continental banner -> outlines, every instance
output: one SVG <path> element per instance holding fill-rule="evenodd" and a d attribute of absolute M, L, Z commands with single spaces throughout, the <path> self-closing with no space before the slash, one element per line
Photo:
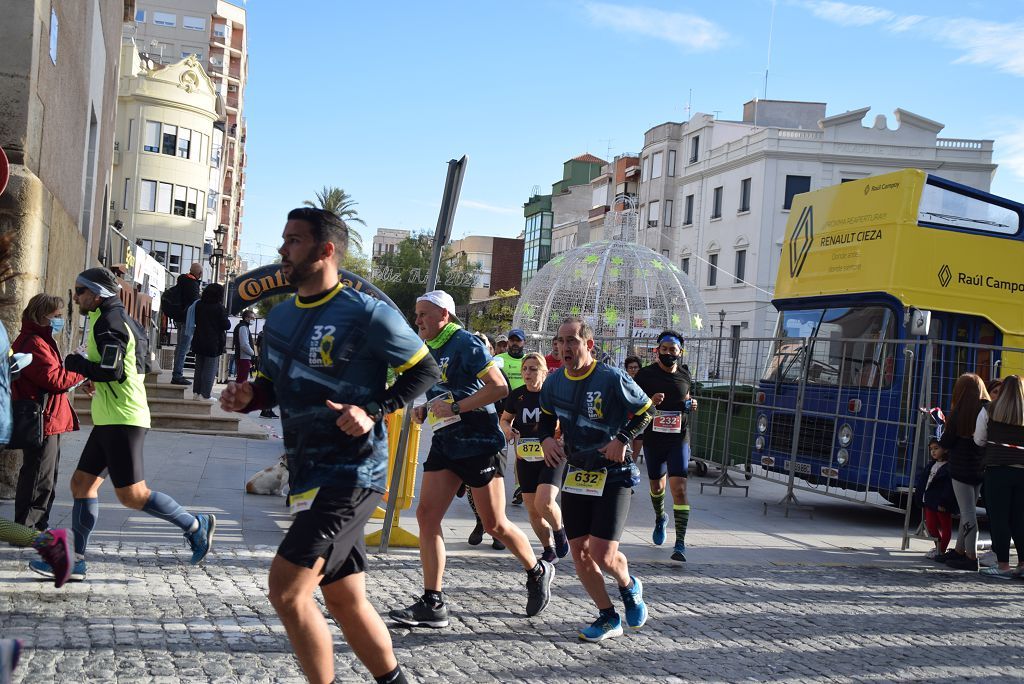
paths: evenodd
<path fill-rule="evenodd" d="M 228 284 L 228 295 L 227 308 L 230 314 L 235 315 L 264 299 L 277 295 L 294 293 L 297 289 L 287 282 L 280 270 L 280 264 L 274 263 L 261 267 L 240 275 Z M 345 270 L 339 270 L 339 277 L 343 285 L 383 301 L 393 308 L 398 308 L 384 292 L 362 277 Z"/>

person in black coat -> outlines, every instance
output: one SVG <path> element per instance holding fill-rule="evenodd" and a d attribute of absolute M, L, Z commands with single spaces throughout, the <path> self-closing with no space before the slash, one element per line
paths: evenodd
<path fill-rule="evenodd" d="M 185 359 L 191 343 L 191 339 L 186 332 L 184 324 L 187 309 L 200 298 L 200 283 L 203 271 L 201 264 L 193 263 L 190 268 L 189 272 L 179 275 L 176 282 L 176 289 L 178 293 L 177 303 L 180 311 L 179 316 L 173 319 L 178 332 L 176 351 L 172 374 L 172 384 L 187 385 L 191 383 L 183 376 Z"/>
<path fill-rule="evenodd" d="M 197 400 L 201 399 L 210 400 L 220 356 L 224 354 L 226 347 L 226 331 L 230 329 L 230 322 L 227 311 L 223 304 L 224 286 L 217 284 L 211 284 L 206 287 L 196 305 L 195 318 L 195 328 L 190 348 L 195 355 L 196 368 L 193 384 L 193 399 Z"/>

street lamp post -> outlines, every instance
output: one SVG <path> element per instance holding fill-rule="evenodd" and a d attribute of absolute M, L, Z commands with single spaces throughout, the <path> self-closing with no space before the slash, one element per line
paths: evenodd
<path fill-rule="evenodd" d="M 724 326 L 724 320 L 726 313 L 724 310 L 720 310 L 718 314 L 720 321 L 718 342 L 716 358 L 716 365 L 714 377 L 716 380 L 721 378 L 721 369 L 720 365 L 721 359 L 721 354 Z"/>

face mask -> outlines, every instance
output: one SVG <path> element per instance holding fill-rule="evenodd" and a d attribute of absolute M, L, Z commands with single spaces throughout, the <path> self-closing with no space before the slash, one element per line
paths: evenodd
<path fill-rule="evenodd" d="M 65 322 L 63 318 L 50 318 L 49 321 L 51 329 L 54 334 L 60 333 L 64 328 Z"/>
<path fill-rule="evenodd" d="M 667 354 L 659 354 L 659 361 L 665 366 L 671 366 L 679 360 L 678 356 Z"/>
<path fill-rule="evenodd" d="M 521 348 L 514 348 L 510 347 L 507 352 L 510 357 L 517 359 L 524 357 L 524 350 Z"/>

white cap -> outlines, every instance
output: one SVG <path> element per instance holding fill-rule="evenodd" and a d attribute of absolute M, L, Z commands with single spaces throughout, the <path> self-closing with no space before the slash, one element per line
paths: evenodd
<path fill-rule="evenodd" d="M 451 295 L 442 290 L 433 290 L 417 298 L 416 302 L 424 301 L 428 302 L 448 311 L 454 318 L 455 314 L 455 303 Z"/>

